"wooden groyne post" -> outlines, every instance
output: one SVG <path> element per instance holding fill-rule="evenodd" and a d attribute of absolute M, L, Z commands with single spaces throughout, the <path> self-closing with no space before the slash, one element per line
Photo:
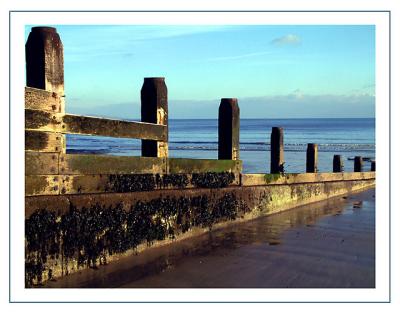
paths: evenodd
<path fill-rule="evenodd" d="M 47 152 L 65 153 L 66 147 L 65 136 L 60 132 L 41 132 L 33 129 L 38 128 L 39 122 L 50 118 L 55 120 L 61 118 L 65 113 L 64 88 L 64 69 L 63 46 L 59 35 L 54 27 L 33 27 L 29 35 L 25 46 L 26 66 L 26 86 L 46 91 L 41 93 L 29 91 L 25 93 L 26 109 L 26 128 L 31 130 L 25 131 L 26 150 L 31 150 Z M 39 112 L 31 110 L 41 110 Z"/>
<path fill-rule="evenodd" d="M 333 160 L 333 172 L 335 173 L 339 172 L 343 172 L 344 167 L 343 164 L 343 160 L 341 155 L 334 155 Z"/>
<path fill-rule="evenodd" d="M 271 154 L 270 167 L 270 173 L 272 174 L 283 173 L 284 171 L 284 151 L 283 132 L 283 128 L 281 127 L 273 127 L 272 130 L 271 134 L 270 147 Z"/>
<path fill-rule="evenodd" d="M 377 161 L 373 160 L 371 162 L 371 172 L 375 172 L 376 168 L 376 162 Z"/>
<path fill-rule="evenodd" d="M 167 88 L 164 77 L 153 77 L 151 78 L 144 78 L 144 82 L 141 91 L 141 121 L 143 122 L 161 125 L 168 126 L 168 102 Z M 165 140 L 161 141 L 151 140 L 142 140 L 142 157 L 168 157 L 168 127 L 167 128 Z"/>
<path fill-rule="evenodd" d="M 319 170 L 317 168 L 318 160 L 318 148 L 317 144 L 311 143 L 310 142 L 307 146 L 306 165 L 306 172 L 309 173 L 315 173 Z"/>
<path fill-rule="evenodd" d="M 354 172 L 362 172 L 363 165 L 363 161 L 362 156 L 355 156 L 354 161 Z"/>
<path fill-rule="evenodd" d="M 237 98 L 222 98 L 220 104 L 219 108 L 218 123 L 218 159 L 223 160 L 239 160 L 239 142 L 240 120 L 240 110 L 238 104 Z"/>

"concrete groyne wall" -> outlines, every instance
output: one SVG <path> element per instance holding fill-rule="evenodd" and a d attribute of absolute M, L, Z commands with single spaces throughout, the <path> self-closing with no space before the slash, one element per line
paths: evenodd
<path fill-rule="evenodd" d="M 290 174 L 284 172 L 283 128 L 273 127 L 271 134 L 271 165 L 269 174 L 243 174 L 239 148 L 240 112 L 237 98 L 224 98 L 220 101 L 218 123 L 218 160 L 168 158 L 168 94 L 165 78 L 145 78 L 141 92 L 141 122 L 135 122 L 69 114 L 65 113 L 65 104 L 62 43 L 55 29 L 48 27 L 33 27 L 26 44 L 26 62 L 27 84 L 25 91 L 25 274 L 27 287 L 89 267 L 95 268 L 129 253 L 134 253 L 155 244 L 163 244 L 231 223 L 274 213 L 287 209 L 374 186 L 375 182 L 375 162 L 371 163 L 371 172 L 363 172 L 362 157 L 355 157 L 354 173 L 343 173 L 342 158 L 338 155 L 333 156 L 333 173 L 318 173 L 318 145 L 308 144 L 306 173 Z M 126 156 L 67 154 L 65 134 L 75 134 L 142 139 L 142 152 L 140 157 Z"/>

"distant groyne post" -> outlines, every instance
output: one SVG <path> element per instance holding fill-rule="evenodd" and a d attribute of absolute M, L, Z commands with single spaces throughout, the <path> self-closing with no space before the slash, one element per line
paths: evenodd
<path fill-rule="evenodd" d="M 284 172 L 284 153 L 283 132 L 283 128 L 281 127 L 272 127 L 270 146 L 271 154 L 270 169 L 271 174 L 282 173 Z"/>
<path fill-rule="evenodd" d="M 238 104 L 237 98 L 222 98 L 220 104 L 219 108 L 218 123 L 218 159 L 223 160 L 239 160 L 239 141 L 240 119 L 240 110 Z"/>
<path fill-rule="evenodd" d="M 372 160 L 371 163 L 371 172 L 375 172 L 376 168 L 376 164 L 375 160 Z"/>
<path fill-rule="evenodd" d="M 361 156 L 355 156 L 354 161 L 354 172 L 362 172 L 363 164 L 363 160 Z"/>
<path fill-rule="evenodd" d="M 310 142 L 307 146 L 306 165 L 306 172 L 309 173 L 315 173 L 319 170 L 317 168 L 318 160 L 318 148 L 317 144 L 311 143 Z"/>
<path fill-rule="evenodd" d="M 26 86 L 46 91 L 41 93 L 28 91 L 25 95 L 25 100 L 28 104 L 27 109 L 40 110 L 46 115 L 56 121 L 65 114 L 64 87 L 64 69 L 63 46 L 60 37 L 55 28 L 51 27 L 33 27 L 29 35 L 25 46 L 26 68 Z M 50 152 L 65 153 L 66 147 L 65 135 L 58 132 L 40 132 L 33 130 L 25 131 L 25 139 L 27 149 L 45 152 Z M 37 128 L 38 119 L 34 113 L 35 111 L 28 111 L 25 116 L 34 123 L 26 128 Z"/>
<path fill-rule="evenodd" d="M 343 172 L 344 167 L 343 164 L 343 160 L 341 155 L 334 155 L 333 160 L 333 172 Z"/>
<path fill-rule="evenodd" d="M 168 101 L 167 88 L 164 77 L 151 77 L 149 78 L 144 78 L 144 82 L 141 91 L 141 121 L 143 122 L 167 126 L 166 141 L 146 140 L 142 140 L 142 157 L 168 157 Z"/>

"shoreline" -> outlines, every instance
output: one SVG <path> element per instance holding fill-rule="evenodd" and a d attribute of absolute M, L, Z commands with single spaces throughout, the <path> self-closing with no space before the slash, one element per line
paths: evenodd
<path fill-rule="evenodd" d="M 64 277 L 55 282 L 48 282 L 45 287 L 67 288 L 102 287 L 178 288 L 191 287 L 201 288 L 210 287 L 216 288 L 301 287 L 350 287 L 373 288 L 375 284 L 375 223 L 375 206 L 374 199 L 375 189 L 370 189 L 303 206 L 268 216 L 226 226 L 201 235 L 146 250 L 137 255 L 128 256 L 95 270 L 89 269 Z M 362 202 L 360 208 L 353 208 L 354 204 Z M 326 251 L 326 246 L 332 247 L 333 251 Z M 361 217 L 363 222 L 354 220 Z M 319 272 L 319 276 L 309 272 Z M 261 280 L 260 276 L 269 278 Z"/>

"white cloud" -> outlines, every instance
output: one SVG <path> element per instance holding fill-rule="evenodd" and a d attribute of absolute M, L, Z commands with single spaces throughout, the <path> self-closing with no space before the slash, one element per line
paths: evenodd
<path fill-rule="evenodd" d="M 290 45 L 297 45 L 301 43 L 302 42 L 300 37 L 296 35 L 292 34 L 287 34 L 287 35 L 277 38 L 273 39 L 271 42 L 271 44 L 279 46 Z"/>

